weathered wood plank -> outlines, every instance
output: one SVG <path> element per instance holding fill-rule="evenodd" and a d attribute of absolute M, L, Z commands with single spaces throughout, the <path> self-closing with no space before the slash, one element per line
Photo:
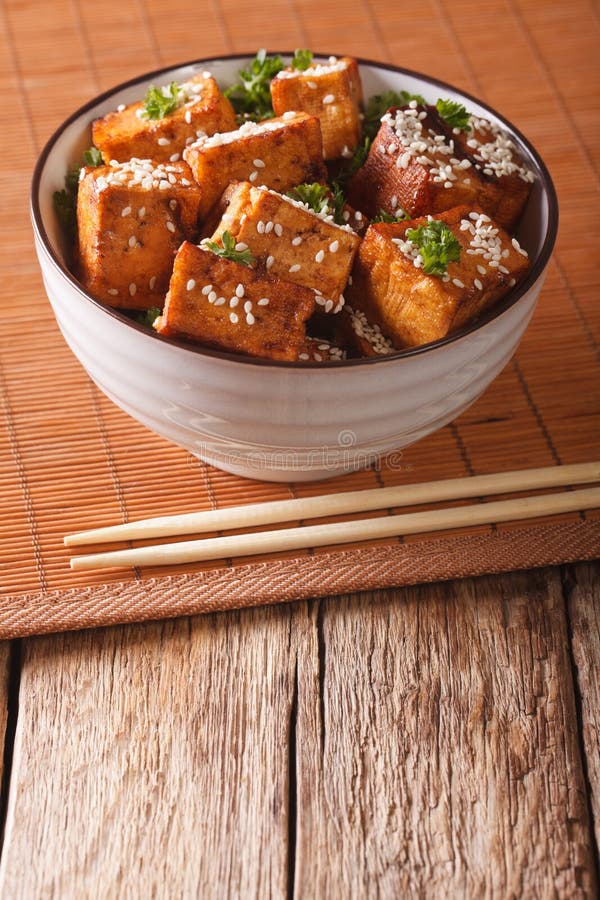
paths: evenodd
<path fill-rule="evenodd" d="M 55 897 L 284 897 L 287 889 L 288 733 L 294 689 L 294 652 L 289 652 L 293 612 L 288 606 L 138 627 L 122 628 L 24 641 L 20 707 L 6 833 L 0 872 L 0 896 L 13 898 Z"/>
<path fill-rule="evenodd" d="M 600 566 L 591 564 L 579 564 L 569 569 L 569 616 L 572 633 L 573 656 L 577 671 L 577 685 L 580 701 L 580 712 L 587 773 L 597 846 L 600 846 L 600 684 L 599 680 L 600 666 Z"/>
<path fill-rule="evenodd" d="M 4 760 L 5 746 L 7 734 L 7 727 L 11 672 L 11 653 L 16 652 L 19 642 L 4 641 L 0 643 L 0 785 L 4 785 Z M 2 797 L 3 802 L 6 798 Z"/>
<path fill-rule="evenodd" d="M 295 897 L 396 897 L 400 896 L 559 897 L 592 896 L 595 887 L 584 783 L 578 743 L 564 601 L 558 571 L 473 580 L 323 602 L 321 618 L 300 650 L 297 737 L 298 816 L 295 867 Z"/>

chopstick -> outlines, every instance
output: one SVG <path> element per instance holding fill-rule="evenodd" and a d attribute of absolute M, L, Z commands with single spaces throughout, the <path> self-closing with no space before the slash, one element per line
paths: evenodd
<path fill-rule="evenodd" d="M 600 506 L 600 487 L 585 490 L 564 492 L 429 511 L 347 522 L 290 528 L 281 530 L 235 535 L 128 549 L 71 558 L 71 568 L 77 570 L 123 566 L 166 565 L 276 552 L 359 541 L 468 526 L 502 522 L 588 509 Z"/>
<path fill-rule="evenodd" d="M 187 514 L 159 517 L 65 535 L 64 542 L 67 547 L 115 541 L 151 538 L 242 528 L 387 508 L 422 504 L 498 494 L 590 483 L 600 481 L 600 461 L 523 470 L 366 490 L 320 495 L 315 497 L 260 503 Z"/>

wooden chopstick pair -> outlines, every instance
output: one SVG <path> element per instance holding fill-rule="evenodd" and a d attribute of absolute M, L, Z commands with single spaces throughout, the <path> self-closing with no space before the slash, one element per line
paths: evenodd
<path fill-rule="evenodd" d="M 600 488 L 582 489 L 436 510 L 330 524 L 324 524 L 148 546 L 72 557 L 70 567 L 77 570 L 123 566 L 166 565 L 276 552 L 523 519 L 600 507 Z M 587 463 L 516 471 L 432 482 L 325 495 L 155 518 L 67 535 L 64 540 L 67 547 L 105 542 L 153 538 L 240 528 L 380 509 L 550 488 L 600 482 L 600 462 Z"/>

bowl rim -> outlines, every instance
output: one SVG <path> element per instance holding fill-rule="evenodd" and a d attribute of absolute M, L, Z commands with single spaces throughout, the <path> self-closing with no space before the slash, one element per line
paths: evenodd
<path fill-rule="evenodd" d="M 291 361 L 264 359 L 210 348 L 159 335 L 131 319 L 118 309 L 107 306 L 89 294 L 54 251 L 43 223 L 39 200 L 40 182 L 49 154 L 66 129 L 84 114 L 112 96 L 128 88 L 179 69 L 219 62 L 249 61 L 255 56 L 247 52 L 199 58 L 155 69 L 118 84 L 95 96 L 77 109 L 63 121 L 47 140 L 39 156 L 33 172 L 30 193 L 30 211 L 34 230 L 49 260 L 80 296 L 120 322 L 153 340 L 157 340 L 189 352 L 234 363 L 298 371 L 344 369 L 353 367 L 388 364 L 436 350 L 465 338 L 505 313 L 524 297 L 542 274 L 548 263 L 555 243 L 558 229 L 558 201 L 555 187 L 547 167 L 538 152 L 520 130 L 485 102 L 460 88 L 420 72 L 380 61 L 354 56 L 360 66 L 367 66 L 420 80 L 440 90 L 453 92 L 484 109 L 498 120 L 534 164 L 541 188 L 547 197 L 548 207 L 548 221 L 544 241 L 536 259 L 525 278 L 497 304 L 474 322 L 438 340 L 401 350 L 389 355 L 326 361 Z M 292 57 L 294 51 L 274 50 L 268 54 Z M 331 54 L 317 53 L 315 59 L 325 59 Z"/>

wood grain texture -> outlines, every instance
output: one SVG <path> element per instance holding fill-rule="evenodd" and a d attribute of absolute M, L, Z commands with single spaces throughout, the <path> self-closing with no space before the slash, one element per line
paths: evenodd
<path fill-rule="evenodd" d="M 580 564 L 569 569 L 567 580 L 569 620 L 572 634 L 572 652 L 576 668 L 577 684 L 580 701 L 580 717 L 585 756 L 590 805 L 592 810 L 597 849 L 600 845 L 600 685 L 599 681 L 600 665 L 600 566 Z"/>
<path fill-rule="evenodd" d="M 558 574 L 554 571 L 467 581 L 416 589 L 324 601 L 319 622 L 314 623 L 311 648 L 299 663 L 298 746 L 298 834 L 295 872 L 297 897 L 351 896 L 356 897 L 442 896 L 491 897 L 593 897 L 595 883 L 585 792 L 577 735 L 563 596 Z M 320 705 L 314 698 L 320 680 Z"/>
<path fill-rule="evenodd" d="M 27 641 L 24 651 L 19 715 L 4 849 L 0 871 L 0 896 L 13 898 L 54 897 L 259 897 L 284 897 L 287 883 L 288 733 L 294 686 L 294 655 L 289 653 L 292 614 L 287 606 L 270 610 L 178 621 L 172 624 L 122 628 Z"/>

